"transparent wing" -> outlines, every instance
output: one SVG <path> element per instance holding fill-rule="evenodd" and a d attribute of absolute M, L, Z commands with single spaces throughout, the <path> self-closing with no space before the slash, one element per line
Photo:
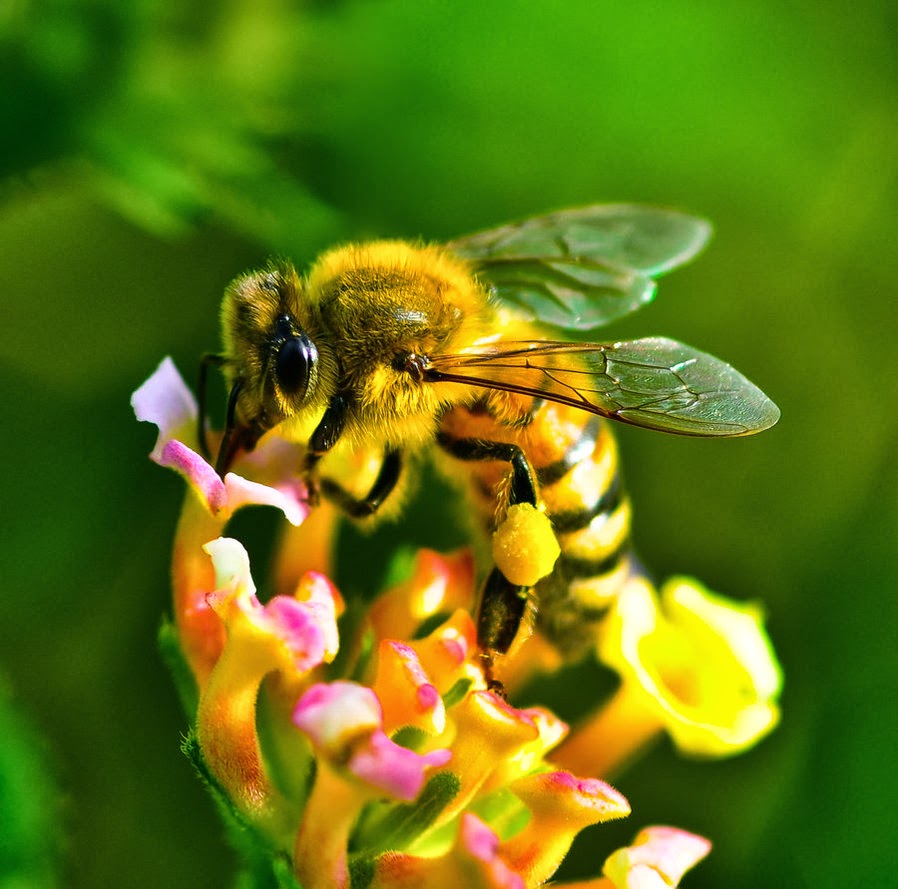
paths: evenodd
<path fill-rule="evenodd" d="M 448 248 L 472 263 L 479 276 L 490 284 L 498 300 L 522 317 L 570 330 L 591 330 L 634 311 L 652 298 L 655 289 L 652 278 L 690 260 L 705 246 L 712 229 L 705 220 L 674 211 L 635 205 L 619 204 L 587 206 L 532 218 L 451 241 Z"/>
<path fill-rule="evenodd" d="M 648 338 L 609 344 L 583 344 L 556 342 L 501 342 L 476 353 L 433 357 L 424 377 L 432 382 L 449 381 L 533 396 L 569 405 L 625 423 L 665 432 L 698 436 L 737 436 L 755 433 L 772 426 L 779 419 L 779 408 L 757 387 L 724 361 L 667 338 Z"/>

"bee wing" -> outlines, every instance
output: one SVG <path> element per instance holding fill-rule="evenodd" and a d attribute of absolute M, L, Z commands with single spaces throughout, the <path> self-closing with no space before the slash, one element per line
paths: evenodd
<path fill-rule="evenodd" d="M 654 337 L 608 344 L 551 342 L 501 342 L 475 353 L 433 357 L 424 377 L 434 382 L 449 381 L 522 394 L 569 405 L 618 421 L 658 431 L 697 436 L 739 436 L 759 432 L 773 425 L 779 418 L 779 409 L 763 392 L 727 363 L 674 340 Z"/>
<path fill-rule="evenodd" d="M 479 276 L 490 284 L 497 299 L 520 316 L 569 330 L 589 331 L 632 312 L 653 298 L 655 286 L 652 278 L 690 260 L 705 246 L 712 229 L 707 221 L 675 211 L 634 205 L 619 204 L 587 206 L 528 219 L 451 241 L 448 246 L 455 253 L 471 262 Z"/>

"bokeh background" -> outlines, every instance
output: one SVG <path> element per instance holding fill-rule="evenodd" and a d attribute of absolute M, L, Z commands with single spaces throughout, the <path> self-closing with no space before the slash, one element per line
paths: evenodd
<path fill-rule="evenodd" d="M 181 4 L 173 0 L 11 0 L 0 5 L 0 343 L 3 489 L 0 558 L 0 671 L 8 707 L 1 724 L 0 886 L 228 886 L 235 865 L 212 806 L 177 746 L 186 724 L 156 647 L 157 627 L 167 605 L 167 556 L 181 495 L 180 481 L 145 460 L 155 433 L 133 421 L 128 396 L 168 353 L 191 379 L 199 354 L 217 348 L 217 302 L 228 279 L 274 254 L 306 262 L 333 240 L 387 235 L 440 239 L 567 205 L 622 200 L 677 206 L 713 219 L 717 237 L 700 261 L 664 280 L 656 303 L 609 330 L 609 338 L 663 333 L 726 357 L 775 398 L 784 414 L 777 428 L 755 439 L 708 443 L 623 429 L 620 434 L 639 550 L 659 576 L 688 571 L 729 596 L 763 600 L 787 677 L 782 727 L 752 753 L 724 763 L 684 762 L 665 742 L 616 783 L 635 808 L 629 824 L 595 832 L 575 850 L 566 874 L 593 874 L 604 855 L 646 823 L 673 823 L 712 837 L 715 851 L 685 882 L 691 887 L 895 885 L 894 801 L 898 796 L 898 581 L 896 282 L 898 278 L 898 15 L 890 2 L 635 2 L 497 0 L 308 2 L 253 0 Z M 440 543 L 440 524 L 415 526 L 429 544 Z M 377 547 L 358 558 L 379 566 Z"/>

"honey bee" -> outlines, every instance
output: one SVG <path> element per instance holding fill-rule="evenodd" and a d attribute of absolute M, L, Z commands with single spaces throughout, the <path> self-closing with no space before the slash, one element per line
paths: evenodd
<path fill-rule="evenodd" d="M 550 573 L 530 587 L 511 581 L 495 566 L 483 585 L 477 615 L 478 642 L 490 681 L 495 657 L 507 653 L 527 613 L 535 607 L 540 631 L 567 657 L 583 653 L 622 581 L 638 568 L 629 545 L 630 506 L 620 481 L 616 447 L 604 418 L 669 433 L 698 436 L 741 436 L 764 430 L 777 422 L 779 410 L 758 388 L 722 360 L 660 336 L 612 343 L 585 341 L 595 329 L 646 304 L 655 292 L 654 278 L 690 260 L 706 244 L 711 228 L 704 220 L 669 210 L 630 205 L 595 205 L 532 218 L 434 246 L 391 240 L 337 247 L 323 254 L 303 277 L 287 262 L 239 277 L 227 288 L 222 305 L 223 353 L 203 361 L 199 400 L 204 400 L 206 366 L 220 365 L 229 388 L 225 427 L 215 466 L 220 475 L 269 430 L 306 446 L 303 472 L 314 496 L 326 497 L 353 519 L 388 512 L 406 472 L 408 457 L 432 445 L 452 462 L 465 464 L 469 491 L 489 530 L 497 529 L 512 506 L 527 503 L 547 516 L 562 552 Z M 327 457 L 341 450 L 374 454 L 376 467 L 360 492 L 357 480 L 334 478 L 327 470 Z"/>

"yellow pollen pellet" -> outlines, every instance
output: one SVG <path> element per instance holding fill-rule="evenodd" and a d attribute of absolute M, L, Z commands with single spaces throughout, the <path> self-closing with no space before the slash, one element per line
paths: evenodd
<path fill-rule="evenodd" d="M 533 586 L 541 579 L 550 574 L 560 553 L 560 548 L 548 517 L 530 504 L 516 504 L 509 508 L 505 519 L 493 535 L 492 547 L 494 563 L 510 582 L 521 586 Z"/>

